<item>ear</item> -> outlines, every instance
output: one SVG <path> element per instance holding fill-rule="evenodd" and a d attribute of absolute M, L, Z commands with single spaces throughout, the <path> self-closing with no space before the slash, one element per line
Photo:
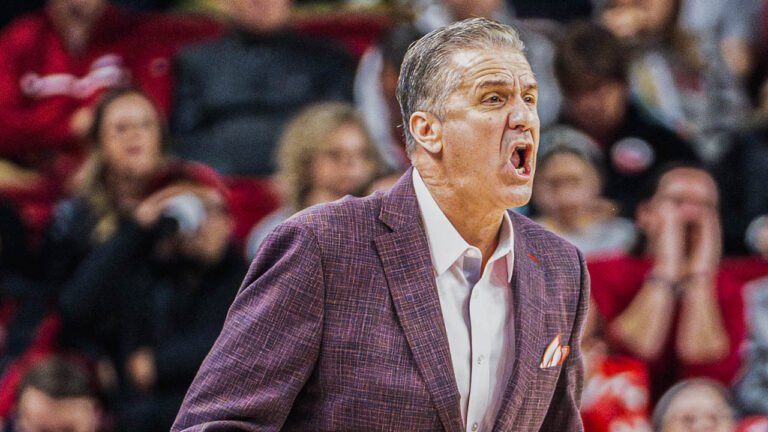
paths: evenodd
<path fill-rule="evenodd" d="M 439 119 L 431 113 L 420 111 L 416 111 L 409 117 L 409 129 L 417 144 L 424 148 L 428 153 L 435 154 L 441 152 L 442 148 L 442 125 Z"/>

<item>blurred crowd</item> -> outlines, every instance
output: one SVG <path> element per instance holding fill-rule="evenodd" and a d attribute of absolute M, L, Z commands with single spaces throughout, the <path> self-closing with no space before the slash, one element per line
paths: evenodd
<path fill-rule="evenodd" d="M 275 226 L 303 209 L 350 195 L 362 196 L 386 190 L 409 167 L 395 89 L 401 61 L 410 43 L 439 26 L 473 16 L 490 17 L 518 28 L 539 85 L 538 109 L 542 127 L 532 202 L 520 211 L 578 246 L 586 256 L 592 282 L 591 312 L 584 344 L 586 372 L 582 412 L 587 431 L 768 431 L 768 14 L 768 2 L 761 0 L 37 0 L 0 5 L 0 429 L 11 431 L 168 431 L 186 390 L 217 335 L 250 261 Z"/>

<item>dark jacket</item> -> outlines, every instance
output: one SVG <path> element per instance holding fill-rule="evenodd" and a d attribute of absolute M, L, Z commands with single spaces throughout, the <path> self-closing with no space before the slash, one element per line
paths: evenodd
<path fill-rule="evenodd" d="M 171 127 L 178 140 L 174 150 L 180 157 L 205 162 L 224 174 L 241 174 L 264 175 L 274 172 L 273 152 L 284 125 L 303 106 L 323 100 L 352 100 L 352 85 L 354 73 L 354 62 L 348 54 L 325 42 L 310 39 L 287 29 L 270 35 L 256 35 L 236 30 L 224 38 L 186 49 L 176 60 L 176 71 L 178 78 L 175 109 Z"/>

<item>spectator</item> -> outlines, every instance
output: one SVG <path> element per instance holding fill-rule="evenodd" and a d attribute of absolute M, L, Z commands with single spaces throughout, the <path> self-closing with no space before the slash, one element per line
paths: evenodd
<path fill-rule="evenodd" d="M 147 196 L 150 180 L 168 164 L 166 153 L 168 146 L 167 128 L 157 108 L 144 93 L 132 88 L 116 88 L 104 94 L 94 110 L 94 120 L 88 135 L 91 147 L 90 155 L 84 166 L 75 196 L 61 201 L 55 207 L 53 219 L 45 234 L 41 252 L 41 261 L 44 266 L 45 278 L 49 286 L 48 301 L 57 306 L 61 289 L 67 291 L 70 285 L 79 283 L 88 273 L 88 261 L 96 259 L 98 247 L 112 239 L 116 234 L 121 220 L 129 217 L 138 205 Z M 105 344 L 109 344 L 117 324 L 115 320 L 105 319 L 84 333 L 78 322 L 65 316 L 61 330 L 56 333 L 63 349 L 81 351 L 90 358 L 98 359 L 102 356 Z"/>
<path fill-rule="evenodd" d="M 99 246 L 81 266 L 76 277 L 61 290 L 61 308 L 65 323 L 78 330 L 80 336 L 97 338 L 117 377 L 116 403 L 119 429 L 130 431 L 167 431 L 198 368 L 220 331 L 228 308 L 248 267 L 232 242 L 232 221 L 228 210 L 226 188 L 214 171 L 201 165 L 188 163 L 172 166 L 156 180 L 156 190 L 137 207 L 133 216 L 122 219 L 113 237 Z"/>
<path fill-rule="evenodd" d="M 267 176 L 274 171 L 272 156 L 278 138 L 286 122 L 303 106 L 320 100 L 340 100 L 351 101 L 354 66 L 351 56 L 326 42 L 307 38 L 288 28 L 291 0 L 234 0 L 230 2 L 232 30 L 220 39 L 185 50 L 177 59 L 178 85 L 173 127 L 178 143 L 173 151 L 181 157 L 204 162 L 224 174 Z"/>
<path fill-rule="evenodd" d="M 410 164 L 405 151 L 405 137 L 403 131 L 400 111 L 395 92 L 401 64 L 404 56 L 410 44 L 421 37 L 422 33 L 412 26 L 406 25 L 399 25 L 388 30 L 377 44 L 369 48 L 362 57 L 356 74 L 354 86 L 356 104 L 364 118 L 368 129 L 384 160 L 389 167 L 396 170 L 402 170 Z"/>
<path fill-rule="evenodd" d="M 697 431 L 730 432 L 736 431 L 736 413 L 731 401 L 730 393 L 722 384 L 715 381 L 704 379 L 689 379 L 681 382 L 670 388 L 658 402 L 653 413 L 654 430 L 658 432 L 680 432 Z"/>
<path fill-rule="evenodd" d="M 745 413 L 754 414 L 768 415 L 768 400 L 766 390 L 766 383 L 768 379 L 768 320 L 766 320 L 766 312 L 768 308 L 768 276 L 763 276 L 747 283 L 744 290 L 747 324 L 749 337 L 745 352 L 745 360 L 743 370 L 735 386 L 735 394 L 741 408 Z M 759 246 L 764 248 L 761 253 L 766 254 L 768 250 L 765 243 L 768 238 L 768 230 L 763 219 L 763 226 L 759 228 L 762 232 L 756 235 Z M 764 259 L 768 255 L 763 255 Z"/>
<path fill-rule="evenodd" d="M 81 144 L 93 115 L 91 104 L 104 89 L 131 83 L 144 88 L 159 105 L 164 112 L 168 112 L 172 81 L 169 69 L 169 60 L 181 46 L 192 41 L 200 40 L 219 31 L 217 25 L 191 17 L 140 14 L 111 6 L 107 0 L 48 0 L 46 8 L 37 12 L 17 19 L 5 29 L 0 38 L 0 160 L 8 167 L 7 174 L 0 179 L 0 189 L 15 188 L 43 190 L 53 195 L 62 192 L 63 179 L 74 171 L 86 150 Z M 24 178 L 24 183 L 20 185 L 16 178 Z"/>
<path fill-rule="evenodd" d="M 148 96 L 138 90 L 130 88 L 118 88 L 106 93 L 94 110 L 94 118 L 88 136 L 91 146 L 90 156 L 84 167 L 76 195 L 57 204 L 51 225 L 48 230 L 42 252 L 47 270 L 47 278 L 56 286 L 63 284 L 76 272 L 79 265 L 92 250 L 94 246 L 104 242 L 114 235 L 120 219 L 130 214 L 146 195 L 146 189 L 149 181 L 166 163 L 166 153 L 168 146 L 168 133 L 160 113 Z"/>
<path fill-rule="evenodd" d="M 680 16 L 683 0 L 660 0 L 648 4 L 639 0 L 625 1 L 612 1 L 602 13 L 602 20 L 610 30 L 633 47 L 630 77 L 630 85 L 633 92 L 644 105 L 668 127 L 672 129 L 692 143 L 700 158 L 708 163 L 716 163 L 733 143 L 733 132 L 744 125 L 750 111 L 750 106 L 742 83 L 732 75 L 718 50 L 704 50 L 698 39 L 682 26 Z"/>
<path fill-rule="evenodd" d="M 328 102 L 308 106 L 288 124 L 281 138 L 277 153 L 279 168 L 278 177 L 284 192 L 284 203 L 282 207 L 264 218 L 250 233 L 247 245 L 247 257 L 253 258 L 260 244 L 277 225 L 295 213 L 313 205 L 333 201 L 350 194 L 362 194 L 365 188 L 383 168 L 376 148 L 368 134 L 362 119 L 351 105 Z"/>
<path fill-rule="evenodd" d="M 48 432 L 53 431 L 96 432 L 100 425 L 100 409 L 93 383 L 86 371 L 71 361 L 56 357 L 52 357 L 39 363 L 25 374 L 18 390 L 16 416 L 10 430 L 17 432 Z"/>
<path fill-rule="evenodd" d="M 538 212 L 537 221 L 578 247 L 588 259 L 593 256 L 603 254 L 627 252 L 633 243 L 635 235 L 634 223 L 630 220 L 616 217 L 616 206 L 601 197 L 603 174 L 602 156 L 598 147 L 588 136 L 567 126 L 552 127 L 542 134 L 537 166 L 537 179 L 534 185 L 532 199 Z"/>
<path fill-rule="evenodd" d="M 617 352 L 631 355 L 647 363 L 650 371 L 654 400 L 673 383 L 682 378 L 701 376 L 709 377 L 728 384 L 740 366 L 740 346 L 745 336 L 741 284 L 720 269 L 721 248 L 720 225 L 717 214 L 718 194 L 717 187 L 711 176 L 700 168 L 683 165 L 668 167 L 654 177 L 637 210 L 637 223 L 642 235 L 633 254 L 588 262 L 592 283 L 592 294 L 600 318 L 605 322 L 606 334 L 611 347 Z"/>
<path fill-rule="evenodd" d="M 697 159 L 690 146 L 673 132 L 650 119 L 630 97 L 627 71 L 628 61 L 625 48 L 609 31 L 595 24 L 583 22 L 570 26 L 558 47 L 555 62 L 555 71 L 564 96 L 563 122 L 584 132 L 597 142 L 607 162 L 605 196 L 619 204 L 620 215 L 633 218 L 639 189 L 647 181 L 654 170 L 670 161 Z"/>

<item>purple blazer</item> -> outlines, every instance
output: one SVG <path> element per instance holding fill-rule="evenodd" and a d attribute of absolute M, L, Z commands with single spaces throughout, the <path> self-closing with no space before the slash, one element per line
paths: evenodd
<path fill-rule="evenodd" d="M 306 210 L 277 227 L 261 247 L 230 310 L 221 333 L 190 387 L 172 431 L 213 431 L 234 430 L 257 431 L 463 431 L 459 393 L 456 384 L 427 241 L 409 170 L 391 190 L 361 199 L 348 198 Z M 514 292 L 515 347 L 513 368 L 494 431 L 582 431 L 579 413 L 583 374 L 580 340 L 588 302 L 589 279 L 581 253 L 573 246 L 519 214 L 510 213 L 514 229 L 515 259 L 511 288 Z M 540 369 L 543 352 L 557 334 L 572 350 L 563 365 Z"/>

